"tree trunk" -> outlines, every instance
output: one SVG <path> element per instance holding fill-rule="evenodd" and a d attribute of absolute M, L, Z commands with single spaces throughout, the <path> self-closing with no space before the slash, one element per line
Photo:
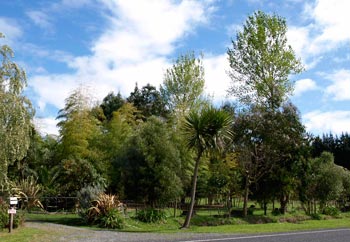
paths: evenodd
<path fill-rule="evenodd" d="M 196 163 L 195 164 L 193 176 L 192 181 L 191 198 L 189 210 L 186 216 L 185 222 L 181 228 L 188 228 L 190 224 L 190 219 L 191 221 L 194 206 L 195 202 L 196 189 L 198 173 L 200 160 L 203 151 L 199 151 L 197 155 Z"/>
<path fill-rule="evenodd" d="M 287 210 L 287 205 L 289 200 L 289 196 L 284 194 L 282 196 L 281 194 L 280 201 L 280 210 L 281 214 L 285 214 Z"/>
<path fill-rule="evenodd" d="M 266 217 L 267 213 L 267 203 L 265 199 L 264 198 L 263 204 L 264 214 Z"/>
<path fill-rule="evenodd" d="M 243 202 L 243 217 L 246 217 L 247 216 L 247 212 L 248 208 L 247 209 L 248 203 L 249 187 L 249 175 L 247 175 L 245 183 Z"/>

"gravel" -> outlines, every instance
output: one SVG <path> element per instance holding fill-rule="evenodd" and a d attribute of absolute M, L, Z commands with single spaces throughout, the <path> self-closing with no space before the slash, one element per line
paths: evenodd
<path fill-rule="evenodd" d="M 26 222 L 26 227 L 37 228 L 46 231 L 50 231 L 50 236 L 44 241 L 49 241 L 56 242 L 54 241 L 85 242 L 152 242 L 150 241 L 159 242 L 181 241 L 185 240 L 202 239 L 223 237 L 217 234 L 192 233 L 182 232 L 168 234 L 156 233 L 142 233 L 120 232 L 105 230 L 93 230 L 85 228 L 80 228 L 69 226 L 61 225 L 50 223 L 30 222 Z"/>

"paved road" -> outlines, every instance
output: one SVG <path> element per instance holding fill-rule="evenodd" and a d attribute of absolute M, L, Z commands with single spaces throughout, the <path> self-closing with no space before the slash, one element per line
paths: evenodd
<path fill-rule="evenodd" d="M 301 232 L 282 233 L 272 234 L 256 235 L 234 236 L 229 236 L 221 238 L 206 239 L 192 240 L 183 240 L 180 242 L 350 242 L 350 229 L 332 229 L 330 230 L 307 231 Z"/>

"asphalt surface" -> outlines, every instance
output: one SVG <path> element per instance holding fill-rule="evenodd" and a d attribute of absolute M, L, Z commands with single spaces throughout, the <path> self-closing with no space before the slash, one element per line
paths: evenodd
<path fill-rule="evenodd" d="M 350 242 L 350 229 L 333 229 L 329 230 L 307 231 L 300 232 L 280 233 L 272 234 L 254 235 L 234 236 L 230 236 L 222 238 L 205 239 L 195 240 L 183 240 L 180 242 L 258 242 L 256 241 L 263 242 Z"/>

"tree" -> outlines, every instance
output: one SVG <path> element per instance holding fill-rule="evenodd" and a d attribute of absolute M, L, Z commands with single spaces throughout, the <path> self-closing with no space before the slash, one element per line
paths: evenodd
<path fill-rule="evenodd" d="M 126 143 L 130 137 L 134 133 L 133 130 L 137 129 L 142 122 L 140 111 L 135 108 L 131 103 L 126 103 L 116 111 L 113 112 L 113 116 L 108 123 L 105 124 L 103 134 L 101 141 L 100 148 L 103 152 L 103 159 L 107 165 L 107 172 L 109 179 L 109 190 L 115 192 L 119 181 L 116 177 L 119 177 L 115 170 L 112 166 L 113 162 L 123 151 L 125 147 Z"/>
<path fill-rule="evenodd" d="M 287 28 L 285 19 L 275 15 L 268 15 L 259 11 L 248 17 L 243 27 L 243 31 L 238 32 L 236 41 L 232 41 L 232 49 L 229 48 L 227 52 L 229 59 L 231 69 L 230 76 L 232 80 L 232 85 L 230 88 L 229 93 L 239 98 L 239 101 L 245 104 L 253 103 L 262 105 L 270 109 L 277 109 L 286 98 L 293 91 L 293 84 L 289 80 L 289 75 L 299 73 L 303 70 L 301 63 L 295 56 L 294 52 L 287 42 L 286 34 Z"/>
<path fill-rule="evenodd" d="M 321 212 L 328 202 L 340 199 L 342 195 L 347 193 L 348 186 L 349 182 L 349 172 L 341 167 L 334 164 L 334 158 L 332 154 L 328 152 L 323 152 L 320 156 L 306 161 L 307 166 L 300 166 L 302 175 L 300 178 L 301 180 L 300 189 L 300 198 L 304 206 L 307 213 L 309 214 L 317 212 L 316 207 L 316 202 L 319 201 Z"/>
<path fill-rule="evenodd" d="M 164 78 L 163 85 L 161 85 L 160 90 L 163 97 L 170 112 L 174 112 L 182 116 L 195 106 L 204 90 L 204 86 L 205 82 L 204 77 L 204 70 L 202 60 L 201 58 L 196 58 L 194 53 L 188 53 L 184 55 L 180 55 L 171 68 L 167 69 Z"/>
<path fill-rule="evenodd" d="M 259 11 L 248 17 L 241 32 L 238 32 L 236 41 L 232 41 L 232 48 L 227 50 L 231 69 L 230 76 L 232 80 L 232 86 L 230 87 L 229 94 L 236 96 L 243 106 L 248 106 L 248 109 L 255 109 L 259 118 L 257 123 L 262 124 L 249 142 L 254 144 L 246 149 L 247 153 L 255 153 L 254 156 L 264 167 L 272 166 L 277 168 L 280 173 L 279 186 L 279 192 L 281 204 L 281 212 L 285 211 L 289 195 L 286 193 L 291 184 L 293 177 L 291 168 L 297 156 L 296 144 L 300 144 L 304 130 L 299 118 L 295 107 L 287 103 L 288 97 L 292 92 L 294 83 L 289 80 L 289 75 L 300 73 L 303 69 L 302 65 L 295 55 L 293 50 L 287 43 L 286 33 L 287 29 L 286 20 L 276 15 L 268 15 Z M 250 154 L 247 159 L 251 165 Z M 259 152 L 252 152 L 257 148 Z M 292 124 L 295 129 L 289 128 Z M 251 133 L 250 128 L 246 132 Z"/>
<path fill-rule="evenodd" d="M 194 149 L 196 154 L 195 163 L 192 180 L 191 195 L 191 200 L 188 213 L 182 228 L 187 228 L 189 227 L 195 201 L 196 194 L 197 178 L 201 159 L 204 154 L 210 150 L 216 149 L 223 145 L 226 139 L 231 139 L 231 134 L 230 127 L 232 122 L 229 114 L 222 110 L 216 109 L 212 107 L 206 107 L 200 110 L 193 110 L 185 117 L 185 121 L 182 130 L 189 149 Z"/>
<path fill-rule="evenodd" d="M 113 92 L 111 92 L 104 98 L 102 103 L 100 106 L 102 109 L 104 114 L 108 121 L 112 119 L 113 115 L 113 112 L 117 111 L 120 108 L 124 105 L 125 101 L 121 95 L 119 91 L 117 95 L 116 94 L 115 96 Z"/>
<path fill-rule="evenodd" d="M 25 156 L 30 144 L 31 131 L 33 126 L 31 121 L 34 115 L 34 111 L 30 101 L 22 94 L 23 89 L 26 85 L 26 76 L 24 70 L 19 67 L 16 63 L 12 61 L 14 54 L 10 47 L 6 45 L 0 45 L 0 52 L 1 63 L 0 70 L 0 182 L 2 190 L 8 190 L 8 184 L 7 171 L 9 165 L 13 164 L 16 160 L 20 160 Z M 0 33 L 0 38 L 4 38 L 4 35 Z"/>
<path fill-rule="evenodd" d="M 182 181 L 180 177 L 182 162 L 179 151 L 172 139 L 171 131 L 165 122 L 156 117 L 151 116 L 146 123 L 141 124 L 135 132 L 125 144 L 119 155 L 116 159 L 114 164 L 120 175 L 120 187 L 124 190 L 120 193 L 125 195 L 127 198 L 142 202 L 152 207 L 165 205 L 173 201 L 179 197 L 183 191 Z"/>
<path fill-rule="evenodd" d="M 164 101 L 161 96 L 159 91 L 153 86 L 149 84 L 145 86 L 140 90 L 136 84 L 134 91 L 133 91 L 127 99 L 127 101 L 133 104 L 137 109 L 141 111 L 144 117 L 149 117 L 153 115 L 157 116 L 166 117 L 167 113 L 167 110 L 166 110 Z"/>
<path fill-rule="evenodd" d="M 106 165 L 103 163 L 101 151 L 97 148 L 98 141 L 101 137 L 101 129 L 99 120 L 93 115 L 91 105 L 91 100 L 85 89 L 82 87 L 78 87 L 66 100 L 65 108 L 61 109 L 57 118 L 64 119 L 59 122 L 60 132 L 60 147 L 61 157 L 62 177 L 60 177 L 65 193 L 71 195 L 75 192 L 81 189 L 82 186 L 93 184 L 103 183 L 102 174 L 105 174 L 106 170 Z"/>

